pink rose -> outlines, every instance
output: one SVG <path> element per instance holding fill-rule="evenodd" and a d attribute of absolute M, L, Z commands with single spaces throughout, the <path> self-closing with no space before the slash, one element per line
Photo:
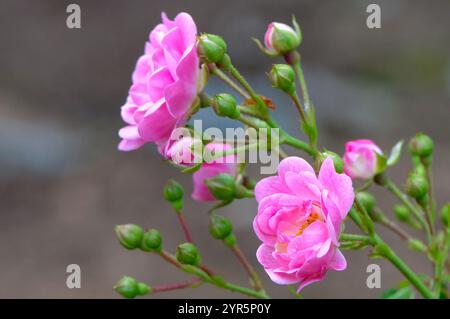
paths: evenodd
<path fill-rule="evenodd" d="M 232 175 L 236 175 L 237 160 L 236 155 L 229 155 L 212 161 L 209 163 L 203 163 L 201 167 L 198 171 L 193 174 L 193 179 L 194 189 L 192 194 L 192 198 L 197 201 L 205 202 L 210 201 L 214 201 L 216 200 L 204 182 L 206 179 L 210 179 L 221 173 L 226 173 Z M 205 146 L 207 152 L 211 152 L 211 154 L 231 149 L 231 145 L 225 144 L 212 142 Z"/>
<path fill-rule="evenodd" d="M 132 83 L 127 100 L 121 111 L 122 118 L 128 125 L 119 131 L 119 135 L 122 139 L 118 147 L 121 151 L 129 151 L 137 149 L 147 142 L 153 142 L 157 144 L 160 152 L 165 153 L 172 131 L 177 127 L 184 125 L 191 106 L 197 95 L 197 83 L 199 79 L 199 60 L 196 47 L 196 39 L 197 31 L 195 23 L 188 13 L 179 13 L 173 21 L 169 20 L 166 15 L 162 12 L 162 24 L 157 25 L 151 32 L 145 47 L 145 53 L 138 59 L 137 64 L 132 76 Z"/>
<path fill-rule="evenodd" d="M 377 163 L 378 165 L 377 155 L 383 155 L 383 153 L 379 147 L 371 140 L 356 140 L 347 142 L 345 147 L 344 162 L 344 170 L 346 174 L 352 178 L 370 179 L 376 174 L 377 170 Z"/>
<path fill-rule="evenodd" d="M 255 189 L 255 196 L 259 204 L 258 211 L 253 224 L 254 230 L 259 238 L 263 243 L 257 251 L 257 258 L 269 276 L 275 283 L 285 285 L 299 283 L 298 291 L 313 282 L 322 280 L 329 269 L 340 271 L 346 269 L 346 260 L 338 248 L 339 242 L 340 227 L 353 203 L 354 195 L 351 179 L 344 174 L 339 174 L 335 171 L 332 159 L 328 158 L 323 162 L 318 178 L 311 166 L 303 159 L 296 157 L 289 157 L 280 162 L 277 176 L 267 177 L 258 182 Z"/>

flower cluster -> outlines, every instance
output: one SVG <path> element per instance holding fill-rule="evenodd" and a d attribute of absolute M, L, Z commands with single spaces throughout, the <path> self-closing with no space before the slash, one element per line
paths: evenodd
<path fill-rule="evenodd" d="M 116 291 L 128 298 L 169 290 L 195 287 L 204 283 L 256 298 L 268 298 L 257 272 L 239 248 L 231 220 L 218 214 L 218 210 L 236 200 L 250 197 L 256 200 L 258 207 L 253 223 L 253 230 L 262 243 L 256 251 L 256 258 L 272 281 L 281 285 L 298 284 L 297 294 L 311 283 L 323 280 L 328 270 L 343 271 L 348 263 L 340 250 L 372 247 L 374 256 L 386 258 L 405 276 L 409 284 L 389 291 L 386 296 L 413 296 L 413 287 L 425 298 L 435 298 L 448 295 L 446 265 L 450 249 L 450 204 L 444 205 L 441 212 L 442 229 L 439 233 L 435 225 L 436 205 L 432 185 L 433 140 L 420 132 L 408 143 L 413 166 L 403 191 L 388 178 L 386 169 L 398 164 L 404 141 L 397 142 L 388 156 L 370 139 L 362 139 L 346 142 L 343 158 L 333 151 L 319 148 L 314 104 L 310 99 L 298 50 L 302 42 L 302 33 L 294 17 L 291 26 L 276 22 L 270 23 L 264 37 L 264 44 L 255 40 L 261 51 L 269 57 L 283 58 L 285 63 L 274 64 L 268 75 L 272 86 L 288 95 L 299 114 L 300 127 L 307 138 L 306 142 L 287 133 L 270 117 L 276 103 L 256 92 L 234 65 L 227 51 L 227 44 L 219 35 L 197 34 L 196 24 L 188 13 L 180 13 L 171 21 L 163 12 L 162 22 L 151 31 L 143 54 L 138 60 L 132 76 L 132 84 L 121 113 L 126 126 L 119 130 L 120 142 L 118 148 L 122 151 L 136 150 L 147 143 L 154 143 L 163 157 L 183 172 L 192 174 L 193 188 L 192 198 L 199 202 L 216 202 L 214 207 L 208 210 L 210 235 L 230 249 L 248 274 L 253 287 L 249 288 L 230 283 L 205 265 L 186 221 L 183 207 L 184 188 L 174 180 L 169 180 L 164 189 L 164 197 L 176 212 L 186 240 L 178 246 L 175 255 L 167 251 L 161 233 L 155 229 L 144 231 L 140 226 L 132 224 L 116 226 L 116 234 L 123 247 L 132 250 L 138 249 L 159 255 L 166 261 L 195 278 L 187 282 L 153 287 L 128 276 L 122 278 L 115 287 Z M 199 109 L 211 107 L 216 115 L 240 122 L 247 128 L 277 130 L 278 144 L 260 138 L 255 142 L 243 138 L 239 144 L 246 150 L 269 147 L 270 151 L 283 159 L 277 167 L 277 174 L 255 182 L 246 169 L 246 163 L 238 163 L 238 147 L 228 141 L 212 139 L 207 133 L 180 134 L 179 130 L 190 133 L 195 130 L 187 123 Z M 410 249 L 426 253 L 434 265 L 435 272 L 432 277 L 423 279 L 414 273 L 393 251 L 377 232 L 376 223 L 387 226 L 407 242 Z M 400 203 L 393 208 L 394 214 L 400 223 L 425 231 L 426 243 L 403 230 L 377 206 L 375 198 L 368 190 L 374 184 L 384 187 L 399 199 Z M 242 97 L 241 101 L 230 93 L 218 93 L 211 97 L 204 91 L 207 76 L 216 76 Z M 363 234 L 343 234 L 343 225 L 349 215 Z M 283 146 L 292 147 L 312 157 L 313 167 L 302 157 L 286 155 Z M 355 191 L 353 187 L 361 178 L 365 183 Z M 205 161 L 205 152 L 213 155 Z"/>

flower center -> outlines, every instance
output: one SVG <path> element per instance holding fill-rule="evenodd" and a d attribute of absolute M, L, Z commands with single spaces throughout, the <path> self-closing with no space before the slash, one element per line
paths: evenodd
<path fill-rule="evenodd" d="M 302 235 L 302 234 L 307 227 L 313 223 L 318 220 L 321 221 L 323 221 L 321 214 L 321 209 L 319 205 L 315 204 L 313 204 L 312 207 L 312 212 L 304 222 L 300 224 L 298 231 L 296 234 L 296 236 L 298 236 Z"/>

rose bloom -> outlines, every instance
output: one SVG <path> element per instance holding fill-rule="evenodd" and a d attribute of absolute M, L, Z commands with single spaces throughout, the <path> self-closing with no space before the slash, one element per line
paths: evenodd
<path fill-rule="evenodd" d="M 258 211 L 253 223 L 254 230 L 258 237 L 263 243 L 257 251 L 257 258 L 267 273 L 274 282 L 282 285 L 299 284 L 298 292 L 311 283 L 322 280 L 329 269 L 339 271 L 346 269 L 346 260 L 338 248 L 339 244 L 340 227 L 353 203 L 354 193 L 351 180 L 347 175 L 336 173 L 332 159 L 328 158 L 324 161 L 317 178 L 312 167 L 303 159 L 296 157 L 289 157 L 280 162 L 277 176 L 267 177 L 258 182 L 255 189 L 255 197 L 259 204 Z"/>
<path fill-rule="evenodd" d="M 197 201 L 206 202 L 216 200 L 205 183 L 205 179 L 210 179 L 221 173 L 229 174 L 234 176 L 236 174 L 237 166 L 237 159 L 236 155 L 228 155 L 214 160 L 209 163 L 203 163 L 200 169 L 193 174 L 193 179 L 194 189 L 192 194 L 192 198 Z M 212 142 L 205 146 L 206 150 L 212 154 L 228 150 L 232 148 L 230 145 L 216 142 Z"/>
<path fill-rule="evenodd" d="M 377 171 L 377 155 L 383 155 L 383 152 L 381 150 L 373 141 L 369 140 L 362 139 L 347 142 L 345 148 L 345 153 L 343 158 L 344 162 L 344 172 L 352 178 L 369 179 L 375 175 Z"/>
<path fill-rule="evenodd" d="M 166 15 L 162 12 L 162 23 L 156 26 L 150 33 L 149 40 L 146 44 L 144 53 L 138 60 L 132 76 L 132 84 L 125 104 L 121 109 L 121 115 L 127 125 L 119 131 L 119 135 L 122 139 L 118 147 L 121 151 L 129 151 L 137 149 L 147 142 L 152 142 L 156 143 L 160 152 L 164 154 L 167 150 L 171 133 L 175 128 L 185 124 L 191 106 L 197 96 L 197 85 L 199 78 L 199 60 L 196 47 L 197 27 L 189 14 L 183 13 L 178 14 L 173 21 L 168 19 Z"/>

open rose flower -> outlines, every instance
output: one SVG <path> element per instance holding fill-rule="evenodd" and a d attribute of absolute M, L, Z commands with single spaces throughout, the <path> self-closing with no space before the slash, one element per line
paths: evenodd
<path fill-rule="evenodd" d="M 166 15 L 162 12 L 162 23 L 156 26 L 150 33 L 149 40 L 146 44 L 144 54 L 138 59 L 136 67 L 132 76 L 132 83 L 126 103 L 122 106 L 121 113 L 123 120 L 128 124 L 118 132 L 122 140 L 117 148 L 123 151 L 129 151 L 137 149 L 147 142 L 153 142 L 157 144 L 160 152 L 164 154 L 167 150 L 169 139 L 174 128 L 184 125 L 191 107 L 197 95 L 197 84 L 199 80 L 199 60 L 196 47 L 196 39 L 197 31 L 195 23 L 188 13 L 179 13 L 173 21 L 168 19 Z"/>
<path fill-rule="evenodd" d="M 344 172 L 352 178 L 369 179 L 373 177 L 377 173 L 378 165 L 378 155 L 383 155 L 383 153 L 379 147 L 371 140 L 363 140 L 356 140 L 347 142 L 345 148 L 345 153 L 343 158 L 344 162 Z"/>
<path fill-rule="evenodd" d="M 303 159 L 296 157 L 289 157 L 280 162 L 277 176 L 267 177 L 258 182 L 255 189 L 255 195 L 259 204 L 258 211 L 253 224 L 254 229 L 258 237 L 263 243 L 257 251 L 257 258 L 269 276 L 275 283 L 284 285 L 299 284 L 298 291 L 311 283 L 322 280 L 329 269 L 339 271 L 346 269 L 346 260 L 338 248 L 340 229 L 342 223 L 353 203 L 354 195 L 351 179 L 344 174 L 335 173 L 332 158 L 325 158 L 317 178 L 312 167 Z"/>
<path fill-rule="evenodd" d="M 193 174 L 193 179 L 194 189 L 192 194 L 192 198 L 197 201 L 205 202 L 210 201 L 215 201 L 215 198 L 205 183 L 205 180 L 210 179 L 222 173 L 225 173 L 231 175 L 236 175 L 237 161 L 236 155 L 228 155 L 211 161 L 207 163 L 203 163 L 200 169 Z M 207 153 L 212 155 L 232 148 L 229 144 L 211 142 L 205 146 Z"/>

